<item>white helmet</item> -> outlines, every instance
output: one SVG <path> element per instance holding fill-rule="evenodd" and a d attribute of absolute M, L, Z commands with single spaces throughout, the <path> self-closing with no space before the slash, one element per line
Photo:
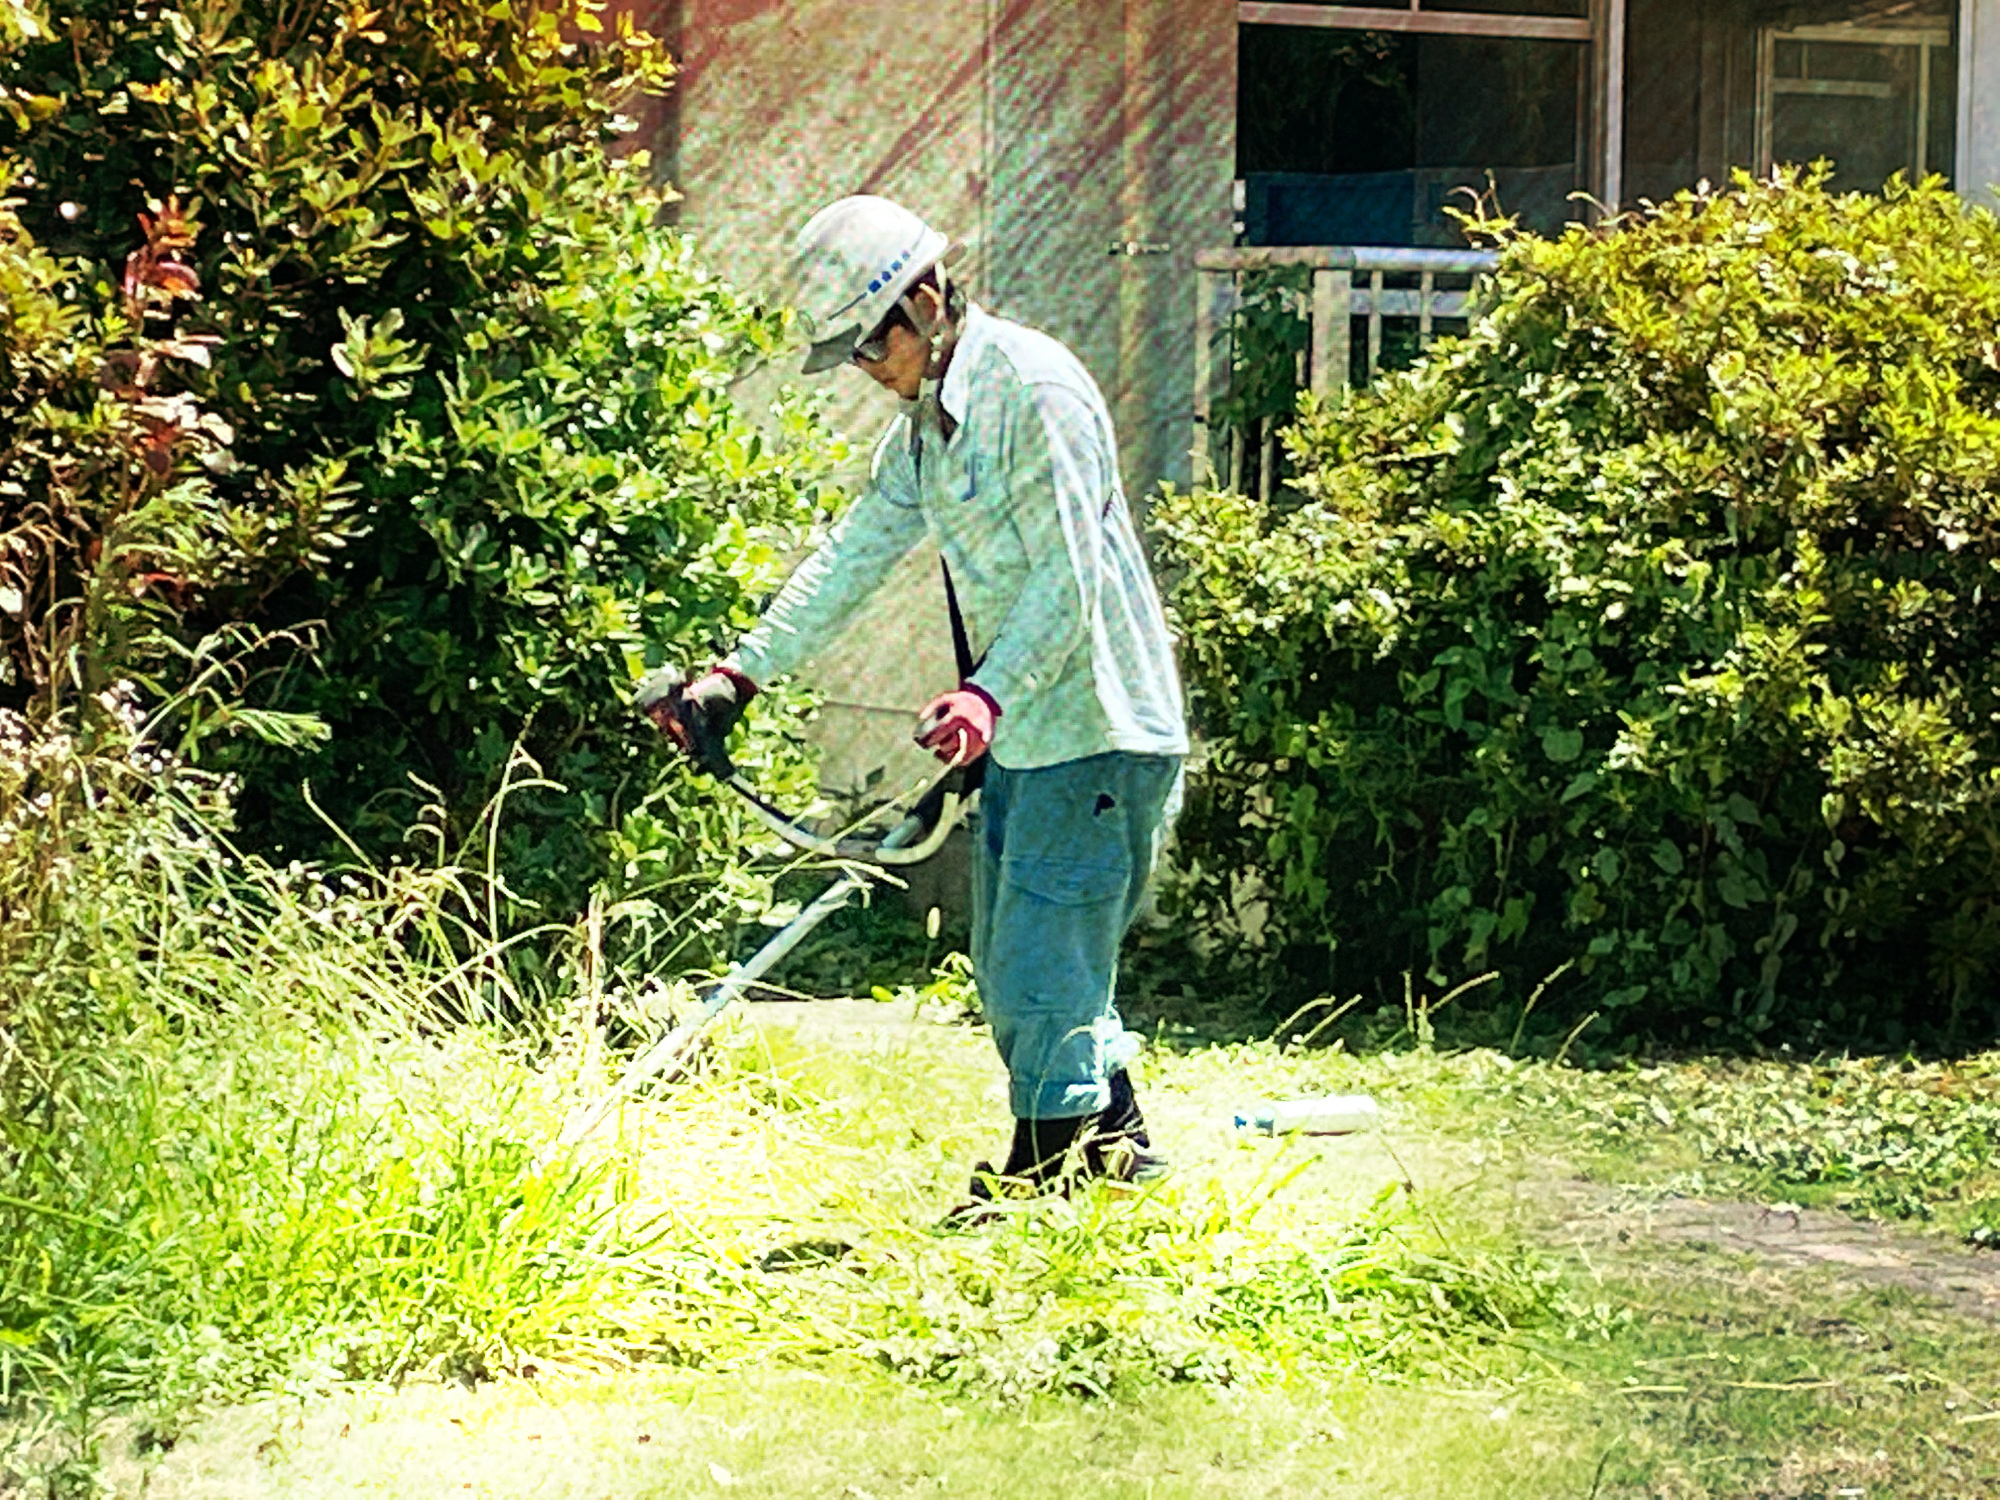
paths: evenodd
<path fill-rule="evenodd" d="M 819 210 L 798 233 L 794 246 L 794 301 L 811 344 L 803 364 L 803 373 L 817 373 L 847 362 L 855 349 L 888 315 L 911 285 L 935 264 L 951 261 L 963 249 L 903 206 L 880 196 L 860 195 L 843 198 Z"/>

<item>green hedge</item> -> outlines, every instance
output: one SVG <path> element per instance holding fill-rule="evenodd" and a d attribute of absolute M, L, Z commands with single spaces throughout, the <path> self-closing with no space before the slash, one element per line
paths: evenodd
<path fill-rule="evenodd" d="M 176 578 L 188 642 L 235 620 L 317 641 L 311 656 L 276 649 L 239 667 L 254 707 L 319 717 L 330 733 L 308 756 L 239 738 L 222 758 L 242 776 L 245 835 L 265 849 L 308 858 L 342 848 L 306 796 L 374 858 L 394 856 L 427 804 L 443 808 L 446 846 L 472 836 L 517 743 L 561 789 L 529 788 L 512 796 L 501 824 L 500 874 L 544 915 L 567 917 L 607 875 L 615 896 L 690 888 L 735 859 L 736 825 L 677 778 L 669 757 L 622 706 L 632 680 L 661 660 L 699 661 L 746 624 L 790 543 L 813 518 L 831 451 L 806 406 L 788 408 L 765 440 L 731 400 L 734 379 L 771 351 L 782 325 L 708 272 L 659 217 L 664 199 L 643 156 L 613 157 L 631 98 L 668 87 L 672 68 L 657 44 L 591 0 L 439 0 L 420 6 L 51 0 L 24 33 L 0 37 L 0 145 L 20 167 L 20 218 L 41 244 L 106 289 L 135 238 L 134 214 L 177 195 L 194 227 L 187 262 L 199 278 L 209 357 L 171 374 L 234 438 L 207 478 L 218 502 L 199 522 L 228 565 L 201 579 Z M 778 781 L 803 775 L 798 756 L 779 750 Z"/>
<path fill-rule="evenodd" d="M 1657 1037 L 1788 1036 L 1821 1045 L 1994 1030 L 2000 937 L 2000 608 L 2000 310 L 2000 224 L 1934 183 L 1838 197 L 1811 174 L 1691 195 L 1553 243 L 1491 226 L 1505 251 L 1483 317 L 1415 370 L 1305 412 L 1290 440 L 1304 495 L 1268 510 L 1237 495 L 1174 495 L 1157 512 L 1198 715 L 1215 749 L 1183 830 L 1194 916 L 1311 992 L 1400 990 L 1399 970 L 1438 985 L 1494 968 L 1503 985 L 1482 992 L 1501 1019 L 1518 1015 L 1537 981 L 1570 964 L 1541 1004 L 1553 1022 L 1600 1010 L 1612 1027 Z"/>

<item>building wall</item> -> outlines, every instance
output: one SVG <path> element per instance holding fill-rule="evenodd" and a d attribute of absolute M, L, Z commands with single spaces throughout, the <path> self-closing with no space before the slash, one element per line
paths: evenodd
<path fill-rule="evenodd" d="M 1194 252 L 1229 242 L 1233 166 L 1235 14 L 1234 0 L 632 0 L 636 19 L 673 46 L 682 66 L 675 96 L 642 124 L 681 198 L 677 220 L 711 266 L 743 287 L 779 295 L 793 233 L 816 208 L 844 194 L 875 191 L 899 200 L 972 247 L 959 271 L 983 305 L 1051 332 L 1075 350 L 1104 390 L 1118 424 L 1127 489 L 1140 505 L 1163 478 L 1187 481 L 1193 386 Z M 905 740 L 913 708 L 955 677 L 935 558 L 919 548 L 862 619 L 813 663 L 812 680 L 831 702 L 821 729 L 829 785 L 856 781 Z M 857 370 L 821 376 L 829 420 L 855 443 L 854 481 L 893 404 Z M 745 382 L 738 393 L 752 408 L 765 404 L 786 372 L 772 371 Z"/>

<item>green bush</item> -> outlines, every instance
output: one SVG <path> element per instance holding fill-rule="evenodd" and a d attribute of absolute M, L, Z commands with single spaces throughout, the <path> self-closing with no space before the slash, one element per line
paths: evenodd
<path fill-rule="evenodd" d="M 1542 1006 L 1660 1037 L 1784 1035 L 1828 1043 L 1993 1029 L 2000 940 L 2000 615 L 1984 597 L 2000 580 L 2000 224 L 1934 183 L 1838 197 L 1808 174 L 1693 194 L 1552 243 L 1490 224 L 1505 254 L 1471 334 L 1369 391 L 1307 408 L 1290 440 L 1305 502 L 1277 511 L 1231 495 L 1174 496 L 1158 511 L 1194 697 L 1216 751 L 1182 835 L 1193 856 L 1189 897 L 1212 923 L 1254 912 L 1272 967 L 1323 993 L 1499 970 L 1499 1012 L 1510 1025 L 1537 981 L 1570 963 Z"/>
<path fill-rule="evenodd" d="M 376 860 L 396 853 L 419 809 L 437 801 L 453 838 L 466 836 L 518 747 L 554 782 L 525 788 L 511 802 L 499 864 L 516 894 L 564 916 L 608 873 L 620 895 L 714 872 L 738 841 L 735 826 L 676 780 L 664 751 L 621 707 L 632 679 L 661 660 L 698 660 L 743 625 L 795 531 L 812 518 L 826 446 L 805 408 L 788 408 L 768 445 L 731 403 L 731 381 L 770 350 L 781 326 L 700 268 L 684 239 L 656 224 L 662 199 L 642 155 L 613 157 L 623 99 L 667 86 L 670 63 L 624 16 L 611 31 L 593 0 L 447 0 L 419 7 L 300 6 L 273 0 L 174 0 L 155 6 L 56 0 L 6 49 L 3 145 L 22 166 L 22 220 L 43 244 L 101 283 L 129 245 L 134 214 L 178 194 L 195 228 L 187 263 L 204 291 L 206 355 L 178 384 L 233 431 L 228 463 L 211 479 L 230 567 L 188 603 L 187 640 L 235 620 L 319 642 L 310 662 L 287 648 L 252 664 L 254 706 L 318 716 L 331 733 L 308 758 L 239 739 L 221 761 L 244 776 L 243 832 L 262 848 L 311 857 L 337 848 L 322 813 Z"/>

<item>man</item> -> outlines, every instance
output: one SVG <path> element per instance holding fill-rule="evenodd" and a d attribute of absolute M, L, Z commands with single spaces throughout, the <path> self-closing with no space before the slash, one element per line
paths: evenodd
<path fill-rule="evenodd" d="M 962 680 L 919 710 L 919 742 L 950 762 L 986 762 L 973 859 L 972 961 L 983 1007 L 1008 1073 L 1016 1130 L 1001 1176 L 1042 1188 L 1071 1171 L 1133 1179 L 1158 1168 L 1127 1071 L 1139 1045 L 1121 1026 L 1114 997 L 1118 947 L 1139 908 L 1178 788 L 1187 742 L 1170 636 L 1119 480 L 1114 431 L 1102 395 L 1077 359 L 1054 339 L 970 305 L 947 272 L 959 249 L 909 210 L 880 197 L 842 198 L 813 216 L 796 238 L 798 305 L 812 340 L 805 374 L 852 364 L 900 399 L 899 415 L 875 451 L 871 482 L 819 549 L 796 570 L 759 624 L 725 661 L 686 688 L 680 708 L 725 734 L 759 684 L 791 671 L 838 631 L 909 550 L 928 540 L 942 553 Z M 990 1197 L 992 1168 L 979 1164 L 973 1196 Z"/>

